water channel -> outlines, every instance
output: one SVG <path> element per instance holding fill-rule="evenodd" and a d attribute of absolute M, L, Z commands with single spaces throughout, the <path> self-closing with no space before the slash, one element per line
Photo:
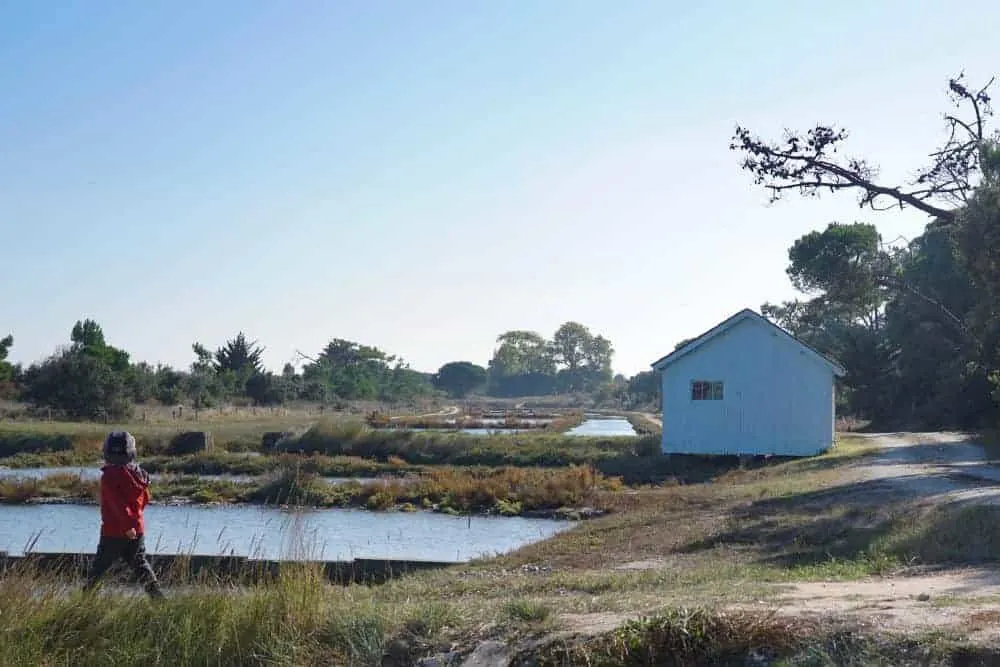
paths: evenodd
<path fill-rule="evenodd" d="M 154 553 L 231 554 L 260 558 L 347 560 L 357 557 L 429 560 L 456 562 L 507 552 L 571 528 L 572 522 L 536 519 L 485 517 L 456 517 L 428 512 L 380 513 L 347 509 L 288 510 L 257 506 L 152 505 L 147 511 L 147 548 Z M 50 552 L 90 552 L 95 548 L 99 524 L 99 511 L 96 506 L 65 504 L 0 505 L 0 550 L 17 556 L 27 550 Z M 636 434 L 628 420 L 620 417 L 602 418 L 590 417 L 566 434 L 577 436 L 632 436 Z M 26 479 L 66 473 L 97 480 L 101 470 L 96 467 L 68 467 L 0 469 L 0 479 Z M 205 479 L 252 480 L 250 475 L 201 475 Z M 468 429 L 463 432 L 480 435 L 511 432 L 486 429 Z M 332 483 L 345 483 L 349 478 L 325 478 Z M 357 480 L 376 483 L 380 480 Z"/>
<path fill-rule="evenodd" d="M 573 522 L 539 519 L 487 517 L 457 517 L 428 512 L 376 512 L 346 509 L 289 510 L 258 506 L 186 506 L 152 505 L 146 510 L 147 548 L 151 553 L 220 555 L 224 554 L 275 559 L 350 560 L 354 558 L 383 558 L 457 562 L 504 553 L 549 537 L 572 527 Z M 99 509 L 93 505 L 51 504 L 0 506 L 0 550 L 16 556 L 28 551 L 92 553 L 96 547 L 100 522 Z"/>

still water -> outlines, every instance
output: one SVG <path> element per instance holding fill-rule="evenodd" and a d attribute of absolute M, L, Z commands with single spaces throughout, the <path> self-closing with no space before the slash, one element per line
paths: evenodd
<path fill-rule="evenodd" d="M 571 528 L 572 522 L 538 519 L 486 517 L 456 517 L 428 512 L 382 513 L 346 509 L 292 510 L 254 506 L 175 506 L 153 505 L 146 510 L 147 548 L 151 553 L 228 554 L 275 559 L 349 560 L 355 558 L 385 558 L 457 562 L 504 553 Z M 0 505 L 0 550 L 16 556 L 28 551 L 94 553 L 99 533 L 99 508 L 88 505 Z"/>
<path fill-rule="evenodd" d="M 578 426 L 566 432 L 566 435 L 589 436 L 632 436 L 637 435 L 631 424 L 627 419 L 621 417 L 603 418 L 593 415 Z M 411 428 L 410 431 L 444 432 L 459 433 L 474 435 L 498 435 L 522 433 L 544 433 L 544 431 L 533 429 L 522 429 L 492 428 L 468 428 L 448 430 L 442 429 Z"/>
<path fill-rule="evenodd" d="M 632 436 L 637 435 L 631 424 L 627 419 L 620 417 L 613 417 L 611 418 L 590 418 L 571 430 L 567 431 L 567 435 L 584 436 Z"/>

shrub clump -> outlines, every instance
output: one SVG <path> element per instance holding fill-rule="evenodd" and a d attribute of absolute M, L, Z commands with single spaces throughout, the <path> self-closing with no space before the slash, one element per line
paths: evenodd
<path fill-rule="evenodd" d="M 0 457 L 8 457 L 20 454 L 36 454 L 62 452 L 68 452 L 74 449 L 73 441 L 69 436 L 61 434 L 0 433 Z"/>

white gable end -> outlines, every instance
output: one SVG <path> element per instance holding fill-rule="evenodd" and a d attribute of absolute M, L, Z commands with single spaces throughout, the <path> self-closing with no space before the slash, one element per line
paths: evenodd
<path fill-rule="evenodd" d="M 834 415 L 834 376 L 843 371 L 840 367 L 752 312 L 748 316 L 738 315 L 653 365 L 662 372 L 663 430 L 663 448 L 665 452 L 712 454 L 751 454 L 810 455 L 824 450 L 832 444 Z"/>

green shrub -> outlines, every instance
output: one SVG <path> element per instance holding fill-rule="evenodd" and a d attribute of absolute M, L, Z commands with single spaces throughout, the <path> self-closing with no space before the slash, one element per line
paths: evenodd
<path fill-rule="evenodd" d="M 395 495 L 387 490 L 379 490 L 368 498 L 366 505 L 370 510 L 386 510 L 392 508 L 395 504 Z"/>

